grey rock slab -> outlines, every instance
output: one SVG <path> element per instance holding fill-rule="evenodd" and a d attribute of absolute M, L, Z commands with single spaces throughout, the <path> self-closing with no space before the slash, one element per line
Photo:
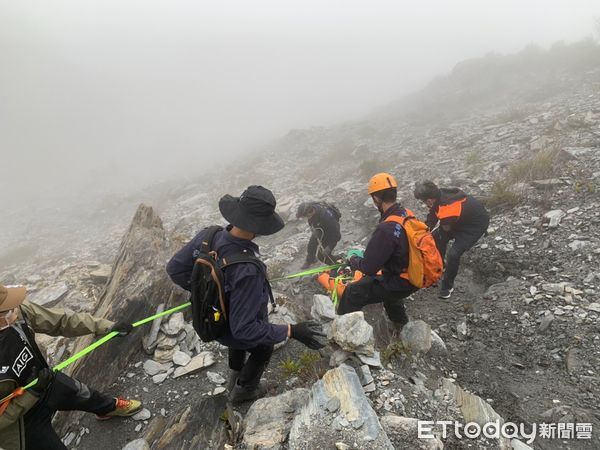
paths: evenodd
<path fill-rule="evenodd" d="M 424 354 L 428 352 L 432 345 L 432 331 L 430 326 L 425 322 L 421 320 L 411 321 L 404 326 L 400 334 L 402 341 L 405 346 L 411 353 L 420 354 Z"/>
<path fill-rule="evenodd" d="M 122 449 L 123 450 L 150 450 L 150 447 L 146 440 L 142 438 L 131 441 L 125 445 Z"/>
<path fill-rule="evenodd" d="M 443 450 L 444 446 L 442 442 L 436 437 L 429 439 L 418 439 L 418 425 L 419 419 L 392 415 L 386 415 L 380 419 L 381 424 L 392 442 L 397 449 L 404 448 L 408 448 L 418 450 Z"/>
<path fill-rule="evenodd" d="M 244 419 L 244 426 L 245 432 L 243 438 L 243 442 L 248 448 L 255 449 L 279 449 L 281 445 L 287 440 L 293 418 L 297 411 L 308 402 L 309 393 L 309 389 L 299 388 L 284 393 L 275 397 L 270 397 L 257 400 L 250 408 Z"/>
<path fill-rule="evenodd" d="M 132 416 L 132 419 L 138 421 L 149 420 L 152 415 L 150 411 L 146 408 L 143 408 L 141 411 Z"/>
<path fill-rule="evenodd" d="M 554 315 L 550 314 L 548 314 L 543 317 L 538 330 L 541 333 L 545 332 L 550 326 L 554 320 Z"/>
<path fill-rule="evenodd" d="M 210 366 L 216 362 L 212 353 L 208 351 L 204 351 L 199 354 L 192 359 L 185 367 L 178 367 L 175 371 L 173 377 L 178 378 L 182 376 L 195 373 L 205 368 Z"/>
<path fill-rule="evenodd" d="M 221 384 L 225 383 L 226 379 L 222 376 L 219 374 L 215 372 L 207 371 L 206 374 L 209 381 L 215 384 Z"/>
<path fill-rule="evenodd" d="M 182 312 L 177 312 L 169 316 L 168 320 L 162 324 L 161 328 L 166 335 L 172 336 L 177 336 L 184 327 L 185 323 L 184 317 Z"/>
<path fill-rule="evenodd" d="M 363 386 L 367 385 L 373 382 L 373 377 L 370 370 L 369 366 L 365 364 L 356 369 L 357 374 Z"/>
<path fill-rule="evenodd" d="M 549 225 L 547 225 L 551 228 L 555 228 L 558 227 L 562 219 L 563 218 L 564 218 L 566 214 L 564 211 L 560 210 L 552 210 L 546 213 L 545 213 L 543 217 L 549 221 Z"/>
<path fill-rule="evenodd" d="M 594 302 L 592 303 L 590 303 L 587 307 L 588 310 L 595 312 L 600 313 L 600 303 Z"/>
<path fill-rule="evenodd" d="M 108 265 L 101 265 L 100 267 L 90 272 L 90 277 L 92 281 L 96 284 L 102 285 L 107 282 L 112 272 L 112 267 Z"/>
<path fill-rule="evenodd" d="M 320 322 L 329 321 L 333 320 L 336 316 L 333 304 L 330 298 L 325 295 L 317 294 L 313 296 L 313 304 L 311 308 L 311 316 L 316 320 Z"/>
<path fill-rule="evenodd" d="M 442 356 L 448 354 L 448 350 L 446 345 L 442 338 L 433 330 L 431 332 L 431 347 L 428 354 L 432 354 L 436 356 Z"/>
<path fill-rule="evenodd" d="M 347 441 L 355 443 L 360 448 L 375 448 L 383 450 L 390 450 L 394 448 L 380 424 L 377 415 L 370 405 L 359 379 L 354 369 L 348 365 L 344 364 L 339 367 L 328 371 L 325 375 L 312 386 L 308 403 L 301 408 L 294 419 L 288 440 L 289 450 L 294 450 L 320 448 L 333 448 L 337 442 Z M 332 398 L 339 398 L 340 406 L 335 420 L 330 422 L 331 414 L 326 407 Z M 358 428 L 354 428 L 351 424 L 355 424 Z"/>
<path fill-rule="evenodd" d="M 148 376 L 153 376 L 168 369 L 166 366 L 153 360 L 146 360 L 144 363 L 143 368 L 145 372 Z"/>
<path fill-rule="evenodd" d="M 371 355 L 367 355 L 359 353 L 356 354 L 356 356 L 359 360 L 362 363 L 375 368 L 379 368 L 383 367 L 380 356 L 380 352 L 378 351 L 373 351 L 375 352 Z"/>
<path fill-rule="evenodd" d="M 173 355 L 173 363 L 179 366 L 185 366 L 190 363 L 192 359 L 189 355 L 181 351 L 176 351 Z"/>
<path fill-rule="evenodd" d="M 373 328 L 365 321 L 363 311 L 351 313 L 336 317 L 332 323 L 331 329 L 329 333 L 328 338 L 333 340 L 345 351 L 360 353 L 368 355 L 372 355 L 375 351 L 374 346 L 374 341 Z"/>

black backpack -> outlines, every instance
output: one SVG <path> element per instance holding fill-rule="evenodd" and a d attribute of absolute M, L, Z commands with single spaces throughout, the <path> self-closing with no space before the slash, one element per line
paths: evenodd
<path fill-rule="evenodd" d="M 323 202 L 322 205 L 330 211 L 338 221 L 341 219 L 342 215 L 339 209 L 335 205 L 331 203 Z"/>
<path fill-rule="evenodd" d="M 203 342 L 210 342 L 230 332 L 226 305 L 226 295 L 224 289 L 224 281 L 223 270 L 232 265 L 242 263 L 251 263 L 257 266 L 264 275 L 266 281 L 266 272 L 264 264 L 253 255 L 241 252 L 221 259 L 213 249 L 213 243 L 215 235 L 224 229 L 218 225 L 206 228 L 207 232 L 194 265 L 191 280 L 191 298 L 193 322 L 193 327 Z M 275 305 L 270 285 L 267 280 L 267 288 L 271 303 Z"/>

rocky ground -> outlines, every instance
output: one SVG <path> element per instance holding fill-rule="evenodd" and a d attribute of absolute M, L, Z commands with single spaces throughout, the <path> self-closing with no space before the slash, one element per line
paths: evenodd
<path fill-rule="evenodd" d="M 201 343 L 190 328 L 188 312 L 168 318 L 98 350 L 72 369 L 74 375 L 103 390 L 143 399 L 146 410 L 136 418 L 99 422 L 87 414 L 60 414 L 55 423 L 71 449 L 120 448 L 135 440 L 128 448 L 292 448 L 527 448 L 524 443 L 502 439 L 459 439 L 451 435 L 431 440 L 417 440 L 415 419 L 469 422 L 505 421 L 525 424 L 529 431 L 534 424 L 553 424 L 556 439 L 537 438 L 529 447 L 539 449 L 600 449 L 600 156 L 600 68 L 581 70 L 558 69 L 539 75 L 524 74 L 518 89 L 503 89 L 493 102 L 472 103 L 469 89 L 455 87 L 457 74 L 446 83 L 456 89 L 438 102 L 444 106 L 459 98 L 470 107 L 435 121 L 411 120 L 418 114 L 386 109 L 362 121 L 333 127 L 293 131 L 247 162 L 249 169 L 228 175 L 226 192 L 236 194 L 249 184 L 263 184 L 274 191 L 287 226 L 280 234 L 257 239 L 272 277 L 299 270 L 309 235 L 306 224 L 293 217 L 298 203 L 310 199 L 333 201 L 342 211 L 342 239 L 337 249 L 365 245 L 378 217 L 365 191 L 367 178 L 379 169 L 389 171 L 399 179 L 401 201 L 419 215 L 426 213 L 410 194 L 415 181 L 427 178 L 461 188 L 484 199 L 493 214 L 489 233 L 464 258 L 455 293 L 450 300 L 438 300 L 435 289 L 420 291 L 406 302 L 412 323 L 402 336 L 391 334 L 379 305 L 365 308 L 364 317 L 335 318 L 319 294 L 324 294 L 312 279 L 281 282 L 274 285 L 280 305 L 273 319 L 283 323 L 315 316 L 330 330 L 330 345 L 323 352 L 308 352 L 297 342 L 289 342 L 276 351 L 266 377 L 271 384 L 269 398 L 232 410 L 225 403 L 226 353 L 220 345 Z M 107 226 L 107 233 L 79 239 L 58 262 L 48 250 L 39 250 L 38 257 L 3 265 L 1 281 L 27 283 L 35 301 L 132 321 L 185 300 L 162 271 L 170 255 L 205 224 L 222 223 L 216 204 L 224 185 L 200 180 L 164 190 L 158 211 L 141 206 L 126 232 L 123 217 Z M 90 341 L 42 338 L 55 363 Z M 569 430 L 570 423 L 591 424 L 594 430 L 589 440 L 575 440 Z M 541 81 L 527 85 L 528 76 Z"/>

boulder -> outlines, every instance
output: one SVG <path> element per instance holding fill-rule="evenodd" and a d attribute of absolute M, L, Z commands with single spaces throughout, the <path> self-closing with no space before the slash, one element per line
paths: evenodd
<path fill-rule="evenodd" d="M 312 387 L 308 403 L 300 409 L 293 422 L 289 438 L 289 450 L 305 450 L 317 448 L 334 448 L 337 442 L 352 442 L 360 448 L 369 448 L 385 450 L 394 448 L 380 424 L 377 416 L 365 395 L 360 381 L 354 369 L 348 365 L 344 364 L 339 367 L 326 372 L 322 379 L 316 382 Z M 331 412 L 332 399 L 339 399 L 339 408 Z"/>
<path fill-rule="evenodd" d="M 387 415 L 380 419 L 381 425 L 394 445 L 396 449 L 407 448 L 418 450 L 443 450 L 444 446 L 442 442 L 437 437 L 432 439 L 420 439 L 418 433 L 418 425 L 419 419 L 392 415 Z"/>
<path fill-rule="evenodd" d="M 275 397 L 264 398 L 256 401 L 249 409 L 244 420 L 244 429 L 246 430 L 243 437 L 243 443 L 249 450 L 271 450 L 280 449 L 282 444 L 287 440 L 288 436 L 294 416 L 299 409 L 307 403 L 310 390 L 301 388 L 289 391 Z"/>
<path fill-rule="evenodd" d="M 374 343 L 373 328 L 365 321 L 363 312 L 355 312 L 336 317 L 333 322 L 329 333 L 328 338 L 334 340 L 344 351 L 359 353 L 367 355 L 371 355 L 375 352 Z"/>
<path fill-rule="evenodd" d="M 430 326 L 425 322 L 421 320 L 411 321 L 404 326 L 401 332 L 401 338 L 404 345 L 412 354 L 424 354 L 428 352 L 432 345 L 432 331 Z"/>

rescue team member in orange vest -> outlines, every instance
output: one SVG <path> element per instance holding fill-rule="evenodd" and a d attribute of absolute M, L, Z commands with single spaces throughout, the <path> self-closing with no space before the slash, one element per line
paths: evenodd
<path fill-rule="evenodd" d="M 0 286 L 0 401 L 18 388 L 28 385 L 33 379 L 38 378 L 38 383 L 0 405 L 0 448 L 7 450 L 67 450 L 52 426 L 52 418 L 57 410 L 76 410 L 94 413 L 102 420 L 117 416 L 126 417 L 137 413 L 143 407 L 139 401 L 105 395 L 62 373 L 51 370 L 35 341 L 35 332 L 56 336 L 67 336 L 71 337 L 92 334 L 100 336 L 116 330 L 122 337 L 132 331 L 132 325 L 124 322 L 114 323 L 108 320 L 94 317 L 86 313 L 70 313 L 58 308 L 47 308 L 25 301 L 26 289 L 21 286 Z"/>
<path fill-rule="evenodd" d="M 381 215 L 380 220 L 364 252 L 364 258 L 353 254 L 349 261 L 352 270 L 359 270 L 365 275 L 361 280 L 347 285 L 338 304 L 337 313 L 344 314 L 361 310 L 365 305 L 383 302 L 387 315 L 399 332 L 409 320 L 404 305 L 403 299 L 409 296 L 418 289 L 400 275 L 407 271 L 409 260 L 409 246 L 406 234 L 402 226 L 398 223 L 385 220 L 393 216 L 399 216 L 404 217 L 411 213 L 397 203 L 397 183 L 393 176 L 387 173 L 378 173 L 369 180 L 368 192 Z M 376 275 L 381 270 L 383 275 Z"/>
<path fill-rule="evenodd" d="M 433 233 L 439 251 L 445 262 L 445 270 L 440 289 L 439 298 L 449 299 L 454 289 L 454 283 L 458 270 L 461 256 L 476 244 L 481 237 L 485 234 L 489 225 L 489 215 L 483 204 L 478 200 L 457 188 L 440 188 L 430 180 L 415 184 L 414 197 L 424 203 L 430 209 L 426 222 L 432 231 L 439 222 L 439 228 Z M 455 240 L 447 252 L 447 247 L 449 240 Z"/>

